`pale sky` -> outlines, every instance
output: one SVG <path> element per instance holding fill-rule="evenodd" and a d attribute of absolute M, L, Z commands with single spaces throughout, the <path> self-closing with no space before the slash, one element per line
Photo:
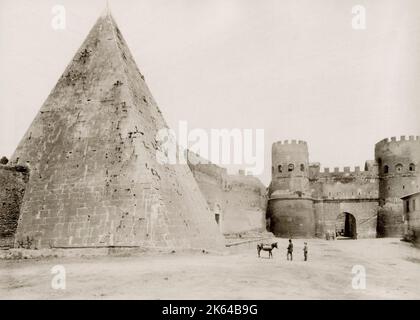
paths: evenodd
<path fill-rule="evenodd" d="M 271 171 L 270 149 L 272 143 L 279 140 L 295 139 L 308 141 L 311 162 L 320 162 L 323 167 L 363 166 L 365 160 L 373 159 L 374 144 L 387 136 L 420 135 L 420 1 L 415 0 L 185 0 L 109 1 L 112 13 L 169 126 L 176 129 L 180 120 L 188 121 L 189 128 L 237 128 L 265 130 L 265 171 L 261 178 L 265 185 L 269 183 Z M 0 155 L 10 156 L 48 95 L 106 5 L 106 0 L 36 0 L 0 0 Z M 353 30 L 351 8 L 358 3 L 366 7 L 366 30 Z M 66 30 L 55 30 L 51 27 L 52 7 L 59 4 L 66 8 Z"/>

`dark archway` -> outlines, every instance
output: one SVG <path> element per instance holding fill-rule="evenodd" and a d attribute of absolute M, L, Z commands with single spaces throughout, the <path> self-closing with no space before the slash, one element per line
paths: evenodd
<path fill-rule="evenodd" d="M 216 223 L 220 226 L 221 214 L 221 207 L 220 205 L 216 203 L 215 207 L 214 205 L 214 209 L 213 212 L 214 210 L 215 219 Z"/>
<path fill-rule="evenodd" d="M 337 239 L 344 238 L 357 239 L 357 230 L 356 219 L 352 214 L 345 212 L 338 214 L 336 221 L 336 233 Z"/>

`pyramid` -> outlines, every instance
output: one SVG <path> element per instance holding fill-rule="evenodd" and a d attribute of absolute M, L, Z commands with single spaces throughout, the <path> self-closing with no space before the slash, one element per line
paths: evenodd
<path fill-rule="evenodd" d="M 162 115 L 145 82 L 111 14 L 107 11 L 98 20 L 50 94 L 12 156 L 12 162 L 29 165 L 30 177 L 23 201 L 15 239 L 15 247 L 27 240 L 37 248 L 120 247 L 173 248 L 218 250 L 223 248 L 224 241 L 187 164 L 167 165 L 159 163 L 156 158 L 156 150 L 162 147 L 156 139 L 157 130 L 167 127 Z"/>

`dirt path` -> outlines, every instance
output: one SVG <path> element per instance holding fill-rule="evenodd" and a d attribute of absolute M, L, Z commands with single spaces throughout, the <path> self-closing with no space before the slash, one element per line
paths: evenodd
<path fill-rule="evenodd" d="M 304 263 L 302 251 L 303 240 L 295 240 L 295 259 L 292 263 L 285 260 L 286 239 L 277 239 L 280 249 L 274 251 L 274 259 L 257 258 L 254 244 L 231 248 L 227 255 L 182 254 L 169 254 L 161 256 L 148 254 L 131 257 L 101 257 L 34 260 L 0 261 L 0 299 L 24 299 L 28 298 L 41 299 L 180 299 L 302 299 L 420 299 L 420 251 L 396 239 L 346 240 L 339 241 L 309 240 L 309 261 Z M 63 265 L 66 270 L 66 290 L 54 290 L 51 286 L 52 275 L 51 268 L 55 265 Z M 354 265 L 362 265 L 366 271 L 366 289 L 357 290 L 352 288 L 352 269 Z"/>

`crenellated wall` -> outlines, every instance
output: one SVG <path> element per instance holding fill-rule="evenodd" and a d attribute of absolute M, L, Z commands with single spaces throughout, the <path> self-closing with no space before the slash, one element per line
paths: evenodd
<path fill-rule="evenodd" d="M 349 167 L 345 167 L 341 172 L 338 167 L 331 171 L 329 168 L 324 168 L 324 171 L 311 175 L 310 180 L 310 188 L 315 202 L 314 206 L 315 210 L 316 224 L 316 235 L 322 237 L 327 233 L 334 233 L 338 214 L 346 212 L 352 214 L 356 219 L 357 237 L 364 238 L 376 237 L 377 212 L 379 192 L 379 181 L 377 173 L 377 166 L 367 163 L 365 166 L 365 170 L 361 171 L 359 167 L 355 167 L 352 171 Z"/>
<path fill-rule="evenodd" d="M 341 171 L 336 167 L 333 172 L 330 172 L 329 168 L 325 168 L 323 172 L 310 176 L 310 186 L 312 197 L 319 199 L 329 199 L 333 200 L 342 199 L 378 199 L 379 195 L 379 180 L 376 167 L 371 167 L 365 171 L 360 171 L 360 167 L 356 167 L 352 172 L 349 167 L 345 167 L 343 171 Z"/>

